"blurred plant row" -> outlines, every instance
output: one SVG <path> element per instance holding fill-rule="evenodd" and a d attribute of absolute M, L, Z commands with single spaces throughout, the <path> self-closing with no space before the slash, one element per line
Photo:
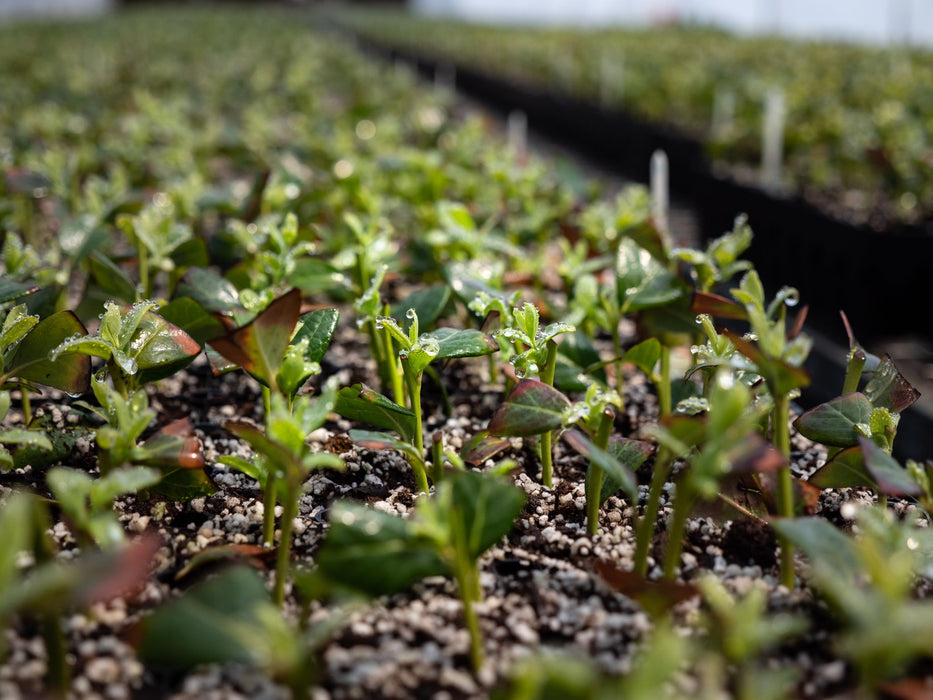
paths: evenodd
<path fill-rule="evenodd" d="M 926 87 L 933 78 L 933 53 L 911 47 L 866 47 L 836 43 L 817 43 L 766 37 L 742 38 L 709 28 L 678 27 L 593 30 L 508 28 L 422 19 L 389 11 L 340 12 L 337 18 L 365 36 L 536 87 L 629 112 L 660 125 L 673 126 L 704 143 L 708 156 L 745 180 L 762 162 L 762 137 L 768 96 L 782 93 L 785 118 L 783 186 L 838 214 L 877 225 L 929 222 L 933 197 L 933 102 Z"/>
<path fill-rule="evenodd" d="M 369 63 L 348 47 L 306 25 L 306 15 L 186 12 L 130 13 L 92 23 L 5 28 L 0 32 L 2 119 L 0 339 L 0 483 L 34 485 L 6 496 L 0 509 L 0 625 L 35 619 L 46 650 L 49 692 L 65 692 L 70 678 L 62 614 L 131 590 L 145 581 L 161 540 L 144 537 L 129 542 L 113 501 L 133 492 L 151 500 L 182 501 L 216 493 L 215 469 L 235 469 L 255 480 L 264 505 L 260 552 L 275 552 L 271 586 L 250 569 L 232 568 L 147 615 L 136 635 L 139 657 L 154 670 L 228 661 L 251 663 L 304 697 L 316 681 L 318 655 L 353 600 L 400 591 L 426 576 L 447 576 L 457 582 L 474 670 L 486 664 L 479 616 L 481 556 L 510 532 L 526 497 L 511 481 L 517 437 L 534 449 L 544 488 L 554 485 L 555 455 L 579 454 L 586 464 L 587 532 L 600 536 L 600 508 L 614 495 L 629 502 L 636 534 L 634 572 L 605 561 L 603 579 L 642 603 L 657 623 L 633 672 L 621 680 L 563 661 L 564 674 L 533 666 L 501 691 L 511 697 L 544 697 L 558 684 L 581 698 L 616 692 L 650 698 L 698 683 L 706 693 L 722 687 L 744 697 L 781 696 L 798 680 L 790 667 L 764 674 L 763 655 L 805 630 L 806 619 L 771 611 L 762 590 L 736 603 L 713 576 L 677 584 L 688 519 L 698 504 L 717 500 L 735 509 L 735 517 L 771 523 L 780 540 L 782 582 L 795 586 L 795 546 L 810 556 L 806 585 L 831 608 L 835 621 L 833 652 L 850 664 L 856 685 L 870 693 L 933 651 L 929 603 L 913 599 L 915 577 L 926 572 L 933 542 L 911 522 L 899 522 L 885 506 L 887 497 L 914 498 L 919 520 L 933 507 L 930 464 L 897 464 L 890 455 L 900 414 L 918 398 L 888 358 L 873 357 L 852 338 L 847 378 L 839 398 L 798 417 L 797 430 L 832 450 L 809 484 L 792 478 L 789 403 L 811 379 L 802 367 L 810 348 L 792 288 L 768 295 L 743 255 L 753 234 L 744 220 L 704 249 L 676 248 L 651 217 L 649 195 L 635 186 L 612 197 L 513 151 L 444 92 L 419 90 L 408 73 Z M 414 515 L 406 519 L 346 501 L 332 504 L 329 531 L 312 564 L 290 552 L 300 497 L 311 470 L 344 468 L 342 457 L 314 448 L 307 436 L 340 416 L 355 423 L 350 435 L 364 464 L 368 450 L 396 451 L 408 460 L 419 495 Z M 214 375 L 242 369 L 258 382 L 262 420 L 232 419 L 223 428 L 251 449 L 251 458 L 229 454 L 208 465 L 194 424 L 158 414 L 160 384 L 196 362 L 209 362 Z M 500 406 L 460 451 L 451 448 L 435 417 L 451 413 L 459 371 L 481 373 Z M 374 363 L 368 382 L 342 386 L 322 373 L 342 315 L 352 317 Z M 849 537 L 812 514 L 815 489 L 871 488 L 881 504 L 858 519 L 859 537 Z M 658 408 L 636 435 L 619 419 L 635 371 L 653 386 Z M 703 618 L 676 632 L 678 601 L 699 596 L 705 601 Z M 66 523 L 76 554 L 61 558 L 49 530 L 54 515 Z M 187 568 L 243 552 L 223 545 L 194 557 Z M 325 625 L 309 625 L 309 609 L 324 600 L 336 611 Z M 672 479 L 676 486 L 671 519 L 659 526 L 660 502 Z M 660 527 L 668 531 L 663 556 L 651 553 Z M 75 445 L 94 441 L 90 467 Z M 738 505 L 737 492 L 758 494 L 754 505 Z M 422 403 L 426 381 L 442 399 Z M 298 604 L 299 615 L 279 613 L 288 599 Z"/>

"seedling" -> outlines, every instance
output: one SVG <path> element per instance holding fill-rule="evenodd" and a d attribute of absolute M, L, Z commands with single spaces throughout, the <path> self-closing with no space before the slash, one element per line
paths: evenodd
<path fill-rule="evenodd" d="M 305 441 L 308 434 L 323 425 L 336 403 L 336 386 L 330 381 L 320 396 L 314 399 L 306 395 L 298 396 L 290 406 L 281 395 L 272 395 L 271 409 L 265 416 L 265 432 L 250 424 L 239 422 L 227 422 L 226 428 L 253 448 L 260 457 L 253 463 L 234 456 L 223 456 L 220 461 L 239 470 L 256 479 L 264 490 L 265 522 L 264 537 L 267 544 L 271 544 L 272 538 L 271 526 L 276 499 L 280 500 L 283 506 L 283 513 L 280 525 L 281 533 L 276 566 L 276 574 L 273 599 L 279 606 L 283 603 L 288 572 L 293 523 L 298 514 L 298 507 L 302 486 L 310 471 L 323 468 L 342 469 L 344 465 L 339 457 L 328 452 L 315 452 Z"/>
<path fill-rule="evenodd" d="M 126 398 L 98 376 L 92 382 L 92 389 L 99 406 L 93 406 L 83 401 L 77 403 L 99 416 L 106 423 L 97 430 L 96 439 L 99 447 L 98 460 L 101 474 L 105 477 L 122 468 L 133 465 L 154 467 L 160 470 L 161 478 L 157 490 L 167 496 L 178 499 L 194 498 L 214 493 L 216 488 L 203 470 L 205 462 L 199 439 L 195 436 L 188 420 L 183 419 L 167 425 L 144 441 L 138 442 L 156 416 L 149 406 L 148 397 L 144 389 L 134 391 Z"/>
<path fill-rule="evenodd" d="M 54 387 L 72 395 L 81 394 L 88 389 L 90 374 L 90 362 L 88 357 L 50 358 L 48 353 L 60 343 L 76 334 L 85 333 L 86 329 L 74 314 L 68 311 L 62 311 L 42 319 L 28 313 L 25 304 L 18 304 L 7 311 L 0 329 L 0 390 L 20 389 L 25 423 L 27 427 L 32 422 L 28 391 L 36 384 Z"/>
<path fill-rule="evenodd" d="M 783 537 L 791 541 L 808 555 L 810 562 L 809 579 L 835 612 L 843 627 L 834 643 L 836 651 L 854 664 L 859 674 L 862 693 L 867 697 L 876 697 L 882 681 L 901 675 L 913 660 L 929 656 L 933 651 L 933 607 L 928 600 L 914 600 L 912 593 L 916 576 L 927 569 L 933 549 L 928 528 L 917 528 L 911 517 L 901 523 L 886 509 L 866 508 L 859 511 L 855 536 L 846 536 L 826 521 L 814 518 L 778 521 L 773 525 Z"/>
<path fill-rule="evenodd" d="M 557 362 L 557 343 L 555 339 L 558 335 L 575 332 L 575 327 L 561 322 L 554 322 L 540 329 L 539 311 L 533 304 L 527 302 L 520 308 L 514 308 L 512 314 L 514 326 L 499 330 L 494 334 L 511 340 L 519 348 L 524 348 L 520 353 L 509 358 L 517 376 L 521 378 L 538 376 L 545 385 L 553 386 Z M 553 483 L 553 468 L 552 435 L 551 430 L 541 433 L 539 447 L 542 466 L 542 482 L 547 488 L 551 488 Z"/>
<path fill-rule="evenodd" d="M 324 309 L 301 315 L 301 292 L 296 288 L 274 300 L 250 322 L 229 332 L 225 336 L 208 341 L 209 346 L 232 365 L 215 366 L 220 372 L 240 366 L 270 391 L 281 395 L 293 403 L 300 390 L 310 377 L 320 372 L 320 362 L 329 346 L 336 328 L 339 315 L 336 309 Z M 267 404 L 269 396 L 263 395 Z"/>
<path fill-rule="evenodd" d="M 152 558 L 160 545 L 157 540 L 139 540 L 119 550 L 83 556 L 75 562 L 64 562 L 56 559 L 53 541 L 49 533 L 51 525 L 47 507 L 35 496 L 19 493 L 11 495 L 0 510 L 0 531 L 6 533 L 0 551 L 0 630 L 5 629 L 16 615 L 37 618 L 46 654 L 47 684 L 52 691 L 64 696 L 69 689 L 70 672 L 62 618 L 67 611 L 84 608 L 92 604 L 121 596 L 140 585 L 148 575 Z M 18 564 L 23 553 L 29 553 L 36 564 L 24 573 Z M 0 660 L 5 654 L 3 635 L 0 635 Z"/>
<path fill-rule="evenodd" d="M 634 440 L 610 440 L 614 416 L 614 408 L 620 401 L 615 392 L 605 391 L 594 385 L 588 391 L 585 401 L 573 403 L 561 392 L 539 380 L 526 378 L 518 384 L 492 418 L 489 427 L 490 435 L 525 437 L 544 434 L 579 424 L 587 431 L 569 430 L 564 435 L 570 445 L 589 459 L 586 490 L 588 531 L 592 535 L 596 535 L 599 508 L 606 499 L 621 489 L 633 504 L 638 500 L 634 472 L 645 460 L 650 452 L 650 446 L 646 443 Z"/>
<path fill-rule="evenodd" d="M 812 343 L 808 337 L 795 331 L 789 339 L 785 327 L 785 306 L 796 305 L 798 297 L 795 289 L 784 287 L 766 308 L 763 288 L 756 272 L 750 271 L 744 275 L 738 288 L 732 290 L 732 294 L 745 308 L 756 342 L 740 337 L 727 331 L 726 335 L 738 351 L 753 363 L 756 373 L 764 379 L 773 402 L 771 418 L 772 441 L 787 461 L 790 456 L 790 399 L 799 389 L 808 385 L 811 379 L 801 366 L 808 355 Z M 794 517 L 793 483 L 789 465 L 778 470 L 777 495 L 778 514 L 783 517 Z M 790 588 L 794 581 L 793 548 L 788 542 L 782 545 L 781 561 L 782 583 Z"/>
<path fill-rule="evenodd" d="M 385 329 L 399 345 L 398 357 L 415 421 L 413 439 L 413 446 L 418 455 L 424 455 L 423 418 L 421 400 L 421 391 L 424 372 L 433 361 L 487 355 L 498 350 L 499 346 L 491 337 L 480 331 L 472 329 L 441 328 L 431 333 L 419 334 L 419 322 L 417 313 L 412 307 L 406 315 L 410 323 L 407 335 L 395 319 L 388 317 L 379 317 L 376 323 L 377 329 Z M 419 490 L 428 491 L 427 477 L 423 470 L 415 467 Z"/>
<path fill-rule="evenodd" d="M 63 356 L 78 355 L 102 358 L 106 363 L 106 372 L 117 390 L 125 399 L 145 384 L 170 376 L 186 366 L 200 353 L 201 347 L 187 334 L 155 313 L 158 306 L 155 302 L 145 301 L 124 309 L 112 302 L 107 302 L 97 335 L 76 335 L 62 341 L 52 349 L 49 356 L 52 362 Z"/>
<path fill-rule="evenodd" d="M 708 415 L 701 417 L 673 416 L 648 430 L 648 435 L 654 438 L 676 458 L 685 458 L 688 466 L 678 480 L 671 524 L 668 528 L 668 544 L 664 562 L 664 576 L 673 580 L 679 565 L 686 523 L 698 498 L 707 500 L 716 496 L 722 479 L 728 475 L 749 472 L 774 471 L 787 465 L 785 459 L 763 441 L 757 431 L 762 410 L 753 404 L 750 390 L 743 384 L 734 382 L 730 374 L 721 374 L 715 382 L 710 398 Z M 639 536 L 649 532 L 640 528 Z"/>
<path fill-rule="evenodd" d="M 46 475 L 47 484 L 81 545 L 93 544 L 103 549 L 116 549 L 126 544 L 126 535 L 113 509 L 113 501 L 117 497 L 155 486 L 162 477 L 161 471 L 148 467 L 121 467 L 96 480 L 84 472 L 57 466 Z"/>
<path fill-rule="evenodd" d="M 471 641 L 470 654 L 474 669 L 482 667 L 484 658 L 479 626 L 474 604 L 481 599 L 478 558 L 508 532 L 524 503 L 524 493 L 500 479 L 473 472 L 454 472 L 438 486 L 433 498 L 420 500 L 414 518 L 407 520 L 348 502 L 338 502 L 332 509 L 330 531 L 318 554 L 318 565 L 322 574 L 336 585 L 372 596 L 394 593 L 427 576 L 446 575 L 456 579 Z"/>
<path fill-rule="evenodd" d="M 294 700 L 306 699 L 317 675 L 317 653 L 337 624 L 332 620 L 304 631 L 293 629 L 270 599 L 260 574 L 248 568 L 236 567 L 198 585 L 142 621 L 135 632 L 138 657 L 151 666 L 178 671 L 209 663 L 234 663 L 249 664 L 288 686 Z"/>

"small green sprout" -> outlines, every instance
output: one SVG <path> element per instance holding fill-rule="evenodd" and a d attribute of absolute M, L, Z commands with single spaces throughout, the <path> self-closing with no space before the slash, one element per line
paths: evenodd
<path fill-rule="evenodd" d="M 328 382 L 322 394 L 314 399 L 307 395 L 301 395 L 289 406 L 285 398 L 277 394 L 272 396 L 271 409 L 265 416 L 265 431 L 244 422 L 228 422 L 225 428 L 249 444 L 259 456 L 253 463 L 233 456 L 221 457 L 220 462 L 238 469 L 259 481 L 264 490 L 265 519 L 264 536 L 267 544 L 271 544 L 272 534 L 270 525 L 273 521 L 276 499 L 282 502 L 281 536 L 277 559 L 275 585 L 273 598 L 279 606 L 284 602 L 285 585 L 288 575 L 293 523 L 297 515 L 302 486 L 310 471 L 323 468 L 342 469 L 345 465 L 339 457 L 328 452 L 315 452 L 306 442 L 307 435 L 323 425 L 335 405 L 337 392 L 335 382 Z"/>
<path fill-rule="evenodd" d="M 114 549 L 124 545 L 126 541 L 126 535 L 113 508 L 113 502 L 116 497 L 157 485 L 162 477 L 161 471 L 150 467 L 129 466 L 115 469 L 98 479 L 94 479 L 84 472 L 63 467 L 57 467 L 50 470 L 46 477 L 49 488 L 80 543 L 85 544 L 91 543 L 103 549 Z"/>
<path fill-rule="evenodd" d="M 107 373 L 117 390 L 125 398 L 147 383 L 168 377 L 190 364 L 201 351 L 200 346 L 186 333 L 154 312 L 159 307 L 155 302 L 143 301 L 124 309 L 112 302 L 106 302 L 97 335 L 75 335 L 60 342 L 48 355 L 53 362 L 67 355 L 82 355 L 105 359 Z"/>
<path fill-rule="evenodd" d="M 509 532 L 524 503 L 524 495 L 521 490 L 502 479 L 474 472 L 454 472 L 438 486 L 433 498 L 420 500 L 414 516 L 407 520 L 349 502 L 337 502 L 331 512 L 331 528 L 317 558 L 320 571 L 334 585 L 371 596 L 394 593 L 427 576 L 448 575 L 456 579 L 470 637 L 470 656 L 475 670 L 483 665 L 484 657 L 475 603 L 480 602 L 479 557 Z"/>
<path fill-rule="evenodd" d="M 394 318 L 382 316 L 376 320 L 377 330 L 385 329 L 399 346 L 398 357 L 415 421 L 413 440 L 414 451 L 423 458 L 424 450 L 423 418 L 421 396 L 423 373 L 434 360 L 442 360 L 486 355 L 498 351 L 499 347 L 493 338 L 478 330 L 442 328 L 430 333 L 419 334 L 419 321 L 417 312 L 412 308 L 406 314 L 410 323 L 407 334 Z M 414 460 L 413 465 L 420 490 L 428 492 L 427 476 Z"/>
<path fill-rule="evenodd" d="M 538 309 L 533 304 L 526 302 L 523 306 L 514 308 L 512 314 L 514 325 L 497 331 L 493 337 L 500 336 L 512 341 L 519 353 L 509 358 L 509 362 L 514 366 L 516 375 L 521 378 L 538 376 L 545 385 L 553 386 L 557 363 L 557 343 L 555 338 L 562 334 L 575 332 L 575 327 L 566 323 L 554 322 L 541 329 Z M 553 484 L 553 472 L 552 435 L 550 431 L 541 434 L 539 446 L 542 465 L 542 483 L 550 489 Z"/>

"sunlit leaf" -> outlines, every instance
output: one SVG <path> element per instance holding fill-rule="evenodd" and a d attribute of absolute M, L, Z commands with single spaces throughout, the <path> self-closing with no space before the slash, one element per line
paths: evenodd
<path fill-rule="evenodd" d="M 395 431 L 406 441 L 411 441 L 415 432 L 415 416 L 411 411 L 393 402 L 364 384 L 356 384 L 350 387 L 345 387 L 338 392 L 335 409 L 338 414 L 348 419 Z"/>
<path fill-rule="evenodd" d="M 909 383 L 896 367 L 889 355 L 885 354 L 882 358 L 880 364 L 875 370 L 871 379 L 865 387 L 864 392 L 874 407 L 885 408 L 898 414 L 913 405 L 920 397 L 920 392 Z"/>
<path fill-rule="evenodd" d="M 308 348 L 304 358 L 314 362 L 321 362 L 334 336 L 339 318 L 339 312 L 335 309 L 319 309 L 305 314 L 300 317 L 301 326 L 291 341 L 293 345 L 306 338 L 308 339 Z"/>
<path fill-rule="evenodd" d="M 7 374 L 58 389 L 72 395 L 82 394 L 90 389 L 90 356 L 75 354 L 60 355 L 55 361 L 49 360 L 49 353 L 63 341 L 76 335 L 82 336 L 88 332 L 78 318 L 70 311 L 61 311 L 41 320 L 25 338 L 21 341 L 9 363 Z"/>
<path fill-rule="evenodd" d="M 519 383 L 510 393 L 506 400 L 497 410 L 489 425 L 489 434 L 507 436 L 527 436 L 541 434 L 561 427 L 565 410 L 571 405 L 569 400 L 558 390 L 536 379 L 526 378 Z"/>
<path fill-rule="evenodd" d="M 241 367 L 266 386 L 276 389 L 276 376 L 283 361 L 286 349 L 299 319 L 301 299 L 300 290 L 294 288 L 274 301 L 249 323 L 228 333 L 225 337 L 208 341 L 209 345 L 224 357 Z"/>
<path fill-rule="evenodd" d="M 868 425 L 872 412 L 872 404 L 866 396 L 859 392 L 854 392 L 833 399 L 826 403 L 817 406 L 801 415 L 794 421 L 794 425 L 803 436 L 826 445 L 843 447 L 856 445 L 860 434 L 858 427 Z"/>

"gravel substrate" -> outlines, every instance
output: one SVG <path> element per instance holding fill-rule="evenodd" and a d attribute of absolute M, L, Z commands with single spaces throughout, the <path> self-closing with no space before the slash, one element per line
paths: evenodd
<path fill-rule="evenodd" d="M 587 659 L 606 673 L 626 673 L 652 620 L 636 601 L 610 588 L 595 571 L 599 562 L 630 570 L 634 551 L 634 507 L 619 497 L 611 497 L 601 511 L 599 533 L 591 538 L 585 534 L 584 461 L 559 441 L 556 446 L 554 489 L 541 487 L 532 453 L 516 438 L 508 455 L 519 463 L 513 480 L 527 495 L 526 505 L 511 534 L 486 554 L 482 562 L 483 601 L 478 607 L 488 663 L 477 675 L 470 672 L 469 643 L 454 582 L 441 578 L 425 579 L 408 590 L 345 613 L 315 604 L 311 624 L 323 622 L 335 614 L 349 614 L 322 652 L 322 677 L 314 698 L 483 697 L 504 680 L 520 659 L 549 650 Z M 187 414 L 200 436 L 218 494 L 184 503 L 123 497 L 115 506 L 129 534 L 153 533 L 161 539 L 152 577 L 137 596 L 76 612 L 64 619 L 73 670 L 72 696 L 83 698 L 282 698 L 289 693 L 252 669 L 234 665 L 203 667 L 181 676 L 152 672 L 137 660 L 128 636 L 133 624 L 159 604 L 181 592 L 196 577 L 176 578 L 195 554 L 218 544 L 260 544 L 263 508 L 256 482 L 215 462 L 220 455 L 250 456 L 249 449 L 221 427 L 230 418 L 262 421 L 258 385 L 240 372 L 213 379 L 202 361 L 151 390 L 159 425 Z M 411 468 L 399 454 L 355 449 L 346 436 L 350 423 L 336 418 L 308 437 L 313 444 L 344 456 L 346 472 L 314 472 L 307 482 L 295 528 L 294 560 L 310 565 L 327 530 L 328 509 L 336 499 L 351 498 L 405 517 L 417 504 Z M 725 522 L 699 516 L 689 521 L 679 577 L 685 581 L 712 571 L 736 595 L 759 587 L 767 591 L 769 610 L 805 612 L 818 622 L 826 616 L 807 588 L 788 590 L 779 585 L 775 541 L 769 529 L 748 520 Z M 501 387 L 486 383 L 484 360 L 458 362 L 444 371 L 455 410 L 445 417 L 430 390 L 426 391 L 427 431 L 442 430 L 447 445 L 456 448 L 482 429 L 503 395 Z M 793 667 L 800 673 L 799 696 L 809 698 L 827 697 L 851 687 L 851 670 L 828 650 L 827 633 L 816 623 L 806 635 L 772 653 L 768 664 Z M 24 620 L 4 632 L 9 654 L 0 669 L 0 698 L 37 697 L 43 692 L 44 650 L 35 626 Z M 325 376 L 336 373 L 343 384 L 371 379 L 373 369 L 354 330 L 345 321 L 325 363 Z M 629 432 L 655 415 L 655 400 L 645 381 L 633 372 L 625 384 L 626 413 L 618 418 L 619 430 Z M 852 517 L 852 505 L 871 502 L 870 493 L 856 491 L 822 492 L 815 512 L 842 526 Z M 823 448 L 793 436 L 795 474 L 807 476 L 825 456 Z M 0 475 L 0 497 L 18 485 L 45 493 L 42 475 L 27 469 Z M 695 596 L 674 608 L 674 618 L 688 634 L 700 604 Z M 61 426 L 76 420 L 54 395 L 38 407 Z M 57 522 L 52 532 L 65 558 L 79 553 L 65 522 Z M 663 498 L 654 554 L 662 547 L 673 488 L 671 483 Z M 82 437 L 73 461 L 93 469 L 95 445 Z M 652 558 L 651 578 L 662 573 Z M 286 604 L 286 614 L 296 615 L 296 607 Z"/>

